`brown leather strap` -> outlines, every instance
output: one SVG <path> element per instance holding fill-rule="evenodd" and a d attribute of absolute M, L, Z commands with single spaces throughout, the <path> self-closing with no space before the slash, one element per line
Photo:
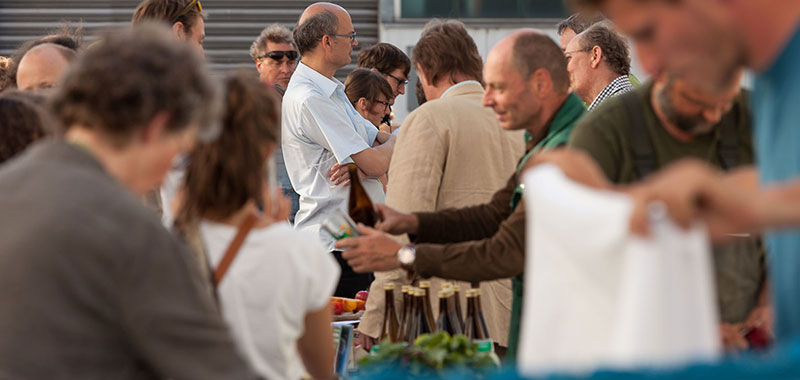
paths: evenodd
<path fill-rule="evenodd" d="M 213 283 L 215 289 L 223 278 L 240 249 L 245 239 L 255 224 L 258 218 L 255 213 L 249 213 L 239 226 L 237 233 L 227 249 L 222 259 L 219 264 L 215 269 L 213 275 Z"/>

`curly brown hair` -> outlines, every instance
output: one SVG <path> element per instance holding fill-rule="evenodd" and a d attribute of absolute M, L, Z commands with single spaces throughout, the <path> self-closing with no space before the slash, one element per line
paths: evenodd
<path fill-rule="evenodd" d="M 30 95 L 13 90 L 3 92 L 0 96 L 0 143 L 0 163 L 4 162 L 26 149 L 32 143 L 45 135 L 46 125 L 49 120 L 46 116 L 44 110 L 37 104 L 36 95 Z"/>
<path fill-rule="evenodd" d="M 201 218 L 222 219 L 228 217 L 243 207 L 251 199 L 260 205 L 264 204 L 262 197 L 266 168 L 266 146 L 278 142 L 280 131 L 280 117 L 279 96 L 273 88 L 252 80 L 248 73 L 238 73 L 227 78 L 224 84 L 225 108 L 222 125 L 222 133 L 216 141 L 198 144 L 188 157 L 189 162 L 184 179 L 184 195 L 183 204 L 177 214 L 176 224 L 179 230 L 196 222 Z"/>
<path fill-rule="evenodd" d="M 216 125 L 217 108 L 216 89 L 205 66 L 203 58 L 190 45 L 180 42 L 163 26 L 152 24 L 144 24 L 106 35 L 102 40 L 78 58 L 51 99 L 51 106 L 57 119 L 67 128 L 77 125 L 98 131 L 115 147 L 125 146 L 137 131 L 147 126 L 158 113 L 165 113 L 169 118 L 166 129 L 170 132 L 181 131 L 188 127 L 199 126 L 202 134 Z"/>

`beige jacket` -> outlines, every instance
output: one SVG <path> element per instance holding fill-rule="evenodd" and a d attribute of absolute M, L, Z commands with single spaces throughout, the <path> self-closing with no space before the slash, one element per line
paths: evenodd
<path fill-rule="evenodd" d="M 494 193 L 503 187 L 516 168 L 517 163 L 524 153 L 524 132 L 511 132 L 502 130 L 492 110 L 481 105 L 483 89 L 477 82 L 467 82 L 454 87 L 442 98 L 425 103 L 410 114 L 402 125 L 394 151 L 388 177 L 386 205 L 403 212 L 427 212 L 470 206 L 488 202 Z M 484 312 L 492 339 L 505 346 L 507 342 L 512 297 L 510 279 L 481 283 Z M 380 334 L 384 305 L 383 284 L 396 283 L 395 301 L 400 308 L 400 285 L 408 283 L 405 271 L 375 272 L 375 280 L 371 287 L 365 313 L 358 329 L 367 336 L 376 337 Z M 442 280 L 433 278 L 431 291 L 434 298 L 440 288 Z M 469 287 L 469 283 L 460 283 L 462 298 Z M 433 311 L 438 314 L 438 301 L 433 300 Z M 465 299 L 462 299 L 462 308 L 466 307 Z"/>

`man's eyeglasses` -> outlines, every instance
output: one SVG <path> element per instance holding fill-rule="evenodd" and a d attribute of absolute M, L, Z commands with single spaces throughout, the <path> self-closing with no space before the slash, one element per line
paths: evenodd
<path fill-rule="evenodd" d="M 285 57 L 287 57 L 289 61 L 296 61 L 299 57 L 299 52 L 292 50 L 287 51 L 271 51 L 257 58 L 260 60 L 265 58 L 269 58 L 279 62 Z"/>
<path fill-rule="evenodd" d="M 356 33 L 354 30 L 354 32 L 347 34 L 330 34 L 330 36 L 346 37 L 349 38 L 351 43 L 352 43 L 355 41 L 356 37 Z"/>
<path fill-rule="evenodd" d="M 386 75 L 398 82 L 398 84 L 406 85 L 410 82 L 406 79 L 401 79 L 394 76 L 390 74 L 386 73 L 385 75 Z"/>
<path fill-rule="evenodd" d="M 192 0 L 172 21 L 173 24 L 179 20 L 182 17 L 191 11 L 194 6 L 196 6 L 198 10 L 202 12 L 202 5 L 199 0 Z"/>

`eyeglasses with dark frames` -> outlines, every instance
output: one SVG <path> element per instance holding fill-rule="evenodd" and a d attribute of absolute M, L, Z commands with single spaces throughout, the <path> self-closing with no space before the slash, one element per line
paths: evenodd
<path fill-rule="evenodd" d="M 299 58 L 299 54 L 296 50 L 283 51 L 279 51 L 271 51 L 264 54 L 256 58 L 259 60 L 266 58 L 270 58 L 271 59 L 279 62 L 285 57 L 287 57 L 289 61 L 295 61 Z"/>
<path fill-rule="evenodd" d="M 406 85 L 410 82 L 406 79 L 402 80 L 399 78 L 398 78 L 391 74 L 386 73 L 385 75 L 386 75 L 398 82 L 398 84 Z"/>
<path fill-rule="evenodd" d="M 388 101 L 374 100 L 373 101 L 384 105 L 384 110 L 389 109 L 391 110 L 391 105 Z"/>
<path fill-rule="evenodd" d="M 345 37 L 349 38 L 351 43 L 352 43 L 355 41 L 357 33 L 354 31 L 352 33 L 346 34 L 329 34 L 330 36 Z"/>
<path fill-rule="evenodd" d="M 198 10 L 198 11 L 202 12 L 202 5 L 200 1 L 198 0 L 192 0 L 172 21 L 173 24 L 177 22 L 182 17 L 191 11 L 194 6 L 196 6 Z"/>

